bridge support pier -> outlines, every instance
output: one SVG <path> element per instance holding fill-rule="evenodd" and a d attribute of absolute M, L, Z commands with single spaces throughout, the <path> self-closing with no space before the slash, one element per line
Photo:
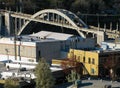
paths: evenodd
<path fill-rule="evenodd" d="M 97 35 L 97 44 L 99 44 L 103 41 L 104 41 L 105 38 L 104 33 L 105 32 L 99 32 Z"/>
<path fill-rule="evenodd" d="M 0 13 L 0 37 L 2 33 L 1 34 L 2 26 L 2 15 Z"/>
<path fill-rule="evenodd" d="M 21 24 L 22 20 L 20 18 L 19 20 L 19 24 L 18 29 L 21 29 L 22 23 Z"/>
<path fill-rule="evenodd" d="M 5 30 L 5 36 L 9 36 L 11 31 L 11 22 L 12 24 L 11 20 L 11 16 L 10 12 L 6 13 L 5 14 L 5 28 L 6 32 Z"/>

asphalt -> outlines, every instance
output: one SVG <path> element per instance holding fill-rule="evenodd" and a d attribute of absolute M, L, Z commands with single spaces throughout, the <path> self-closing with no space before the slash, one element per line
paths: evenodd
<path fill-rule="evenodd" d="M 110 81 L 104 80 L 82 80 L 80 86 L 79 84 L 78 88 L 120 88 L 120 82 L 115 81 L 113 82 L 109 80 Z M 71 87 L 72 83 L 63 83 L 65 84 L 56 85 L 55 88 L 72 88 L 72 85 Z"/>
<path fill-rule="evenodd" d="M 120 82 L 114 81 L 112 81 L 108 80 L 110 81 L 104 80 L 82 80 L 82 82 L 79 88 L 116 88 L 120 88 Z M 108 86 L 109 86 L 110 87 L 108 87 Z"/>

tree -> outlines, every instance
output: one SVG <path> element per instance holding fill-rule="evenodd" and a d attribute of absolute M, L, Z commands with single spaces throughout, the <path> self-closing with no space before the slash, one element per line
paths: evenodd
<path fill-rule="evenodd" d="M 71 10 L 75 11 L 73 12 L 78 12 L 78 11 L 82 12 L 86 12 L 89 7 L 89 3 L 88 0 L 76 0 L 72 3 L 71 8 Z"/>
<path fill-rule="evenodd" d="M 39 10 L 48 9 L 50 6 L 50 1 L 53 1 L 51 0 L 37 0 L 36 3 L 37 7 L 38 5 Z"/>
<path fill-rule="evenodd" d="M 96 13 L 103 9 L 104 7 L 104 1 L 102 0 L 74 0 L 74 1 L 71 6 L 71 10 L 75 12 L 79 12 L 78 11 L 82 13 Z"/>
<path fill-rule="evenodd" d="M 61 65 L 66 75 L 67 75 L 66 78 L 68 82 L 72 82 L 74 87 L 77 87 L 78 86 L 77 81 L 78 80 L 80 80 L 80 76 L 81 76 L 83 71 L 82 66 L 82 64 L 81 63 L 77 61 L 76 56 L 71 56 L 71 58 L 66 59 L 61 62 Z"/>
<path fill-rule="evenodd" d="M 82 69 L 82 64 L 79 62 L 73 57 L 74 58 L 68 58 L 62 61 L 61 64 L 62 67 L 65 73 L 65 74 L 69 74 L 71 71 L 72 70 L 76 72 L 77 73 L 82 75 L 83 67 Z"/>
<path fill-rule="evenodd" d="M 11 79 L 13 78 L 9 78 L 5 80 L 4 88 L 19 88 L 19 80 L 17 78 Z"/>
<path fill-rule="evenodd" d="M 111 53 L 109 57 L 107 58 L 105 64 L 104 62 L 104 67 L 109 70 L 110 74 L 110 77 L 113 79 L 111 80 L 115 80 L 116 76 L 116 69 L 118 65 L 119 67 L 120 63 L 119 58 L 118 59 L 115 55 L 115 53 Z"/>
<path fill-rule="evenodd" d="M 48 63 L 46 63 L 45 59 L 42 58 L 42 60 L 41 58 L 37 65 L 35 69 L 35 74 L 36 78 L 35 82 L 36 80 L 36 88 L 52 88 L 54 84 L 54 78 L 53 77 Z"/>
<path fill-rule="evenodd" d="M 71 73 L 67 76 L 66 77 L 67 81 L 69 82 L 73 82 L 73 83 L 76 87 L 77 85 L 76 81 L 79 80 L 80 80 L 80 74 L 76 73 L 76 71 L 71 70 Z"/>
<path fill-rule="evenodd" d="M 98 13 L 105 8 L 104 1 L 102 0 L 89 0 L 90 7 L 89 8 L 90 13 Z"/>
<path fill-rule="evenodd" d="M 50 6 L 52 8 L 62 8 L 60 9 L 64 8 L 64 1 L 66 0 L 49 0 Z"/>

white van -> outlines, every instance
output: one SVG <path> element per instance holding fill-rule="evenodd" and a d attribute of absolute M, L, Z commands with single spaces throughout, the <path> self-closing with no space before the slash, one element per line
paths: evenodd
<path fill-rule="evenodd" d="M 16 77 L 17 75 L 17 73 L 13 72 L 9 72 L 5 71 L 7 72 L 1 72 L 1 79 L 6 79 L 10 77 Z"/>
<path fill-rule="evenodd" d="M 6 79 L 12 77 L 19 77 L 28 78 L 35 79 L 36 78 L 34 74 L 35 73 L 21 73 L 9 71 L 5 71 L 7 72 L 2 72 L 1 75 L 1 79 Z"/>

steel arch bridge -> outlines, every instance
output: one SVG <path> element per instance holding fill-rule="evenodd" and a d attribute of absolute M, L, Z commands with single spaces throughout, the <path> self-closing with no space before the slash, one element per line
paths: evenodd
<path fill-rule="evenodd" d="M 72 30 L 77 31 L 77 32 L 80 36 L 85 38 L 87 37 L 91 37 L 96 38 L 98 43 L 100 43 L 100 41 L 104 41 L 104 39 L 106 36 L 107 34 L 108 38 L 114 38 L 118 36 L 119 36 L 119 32 L 117 30 L 117 34 L 113 31 L 109 30 L 105 29 L 107 30 L 100 28 L 101 29 L 94 27 L 90 26 L 88 29 L 88 27 L 82 20 L 73 13 L 69 11 L 62 9 L 44 9 L 46 10 L 42 10 L 38 12 L 33 15 L 21 13 L 11 11 L 1 10 L 0 11 L 0 16 L 1 18 L 1 14 L 4 18 L 5 24 L 5 28 L 6 32 L 5 35 L 9 36 L 14 35 L 14 31 L 16 30 L 15 34 L 16 33 L 18 35 L 29 34 L 34 32 L 34 31 L 33 29 L 29 30 L 29 28 L 31 28 L 31 26 L 37 26 L 31 23 L 36 22 L 43 24 L 53 25 L 57 27 L 61 27 L 68 28 L 70 30 Z M 38 30 L 34 30 L 36 31 L 40 31 Z M 32 27 L 33 28 L 35 27 Z"/>
<path fill-rule="evenodd" d="M 25 31 L 25 29 L 31 21 L 35 20 L 33 19 L 40 20 L 38 21 L 46 24 L 50 24 L 53 25 L 60 26 L 76 30 L 82 37 L 85 37 L 83 33 L 81 32 L 79 32 L 78 27 L 84 28 L 88 28 L 88 26 L 80 19 L 78 18 L 80 17 L 78 17 L 73 13 L 67 10 L 61 9 L 44 9 L 46 10 L 42 10 L 38 12 L 31 16 L 31 20 L 32 19 L 34 20 L 27 21 L 23 26 L 18 33 L 18 35 L 20 35 L 26 31 L 29 31 L 26 29 Z"/>

